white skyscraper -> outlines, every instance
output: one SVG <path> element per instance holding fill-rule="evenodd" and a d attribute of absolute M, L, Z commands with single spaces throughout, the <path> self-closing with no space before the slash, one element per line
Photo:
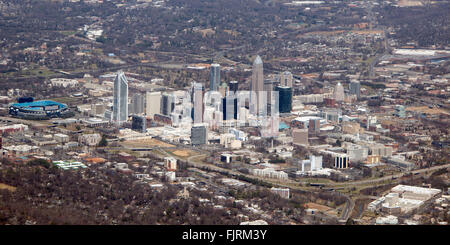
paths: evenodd
<path fill-rule="evenodd" d="M 128 82 L 123 72 L 124 71 L 118 71 L 117 75 L 114 81 L 114 87 L 113 96 L 114 94 L 113 103 L 113 121 L 118 122 L 123 122 L 127 121 L 128 117 Z"/>
<path fill-rule="evenodd" d="M 203 85 L 200 83 L 194 82 L 193 85 L 193 100 L 194 108 L 193 117 L 193 121 L 195 124 L 204 122 L 203 121 Z"/>
<path fill-rule="evenodd" d="M 279 77 L 280 79 L 280 86 L 285 86 L 293 88 L 292 87 L 293 81 L 293 77 L 292 73 L 288 71 L 283 71 L 285 72 L 280 73 Z"/>
<path fill-rule="evenodd" d="M 335 87 L 333 96 L 336 102 L 337 101 L 344 101 L 345 97 L 344 89 L 341 83 L 339 81 L 338 83 Z"/>
<path fill-rule="evenodd" d="M 250 99 L 251 104 L 253 104 L 257 114 L 261 114 L 260 111 L 262 111 L 264 107 L 265 104 L 267 104 L 266 98 L 264 98 L 262 91 L 264 91 L 264 84 L 263 67 L 263 63 L 261 58 L 259 55 L 255 58 L 252 69 L 251 90 L 253 92 L 257 95 L 254 99 L 252 95 Z"/>
<path fill-rule="evenodd" d="M 160 114 L 161 112 L 161 92 L 147 92 L 146 95 L 146 115 L 152 118 L 156 114 Z"/>

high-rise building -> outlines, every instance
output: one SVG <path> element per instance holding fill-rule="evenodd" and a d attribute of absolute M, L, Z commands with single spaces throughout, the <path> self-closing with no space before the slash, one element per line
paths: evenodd
<path fill-rule="evenodd" d="M 132 96 L 132 114 L 140 114 L 144 113 L 145 101 L 145 97 L 141 94 L 137 93 Z"/>
<path fill-rule="evenodd" d="M 223 120 L 228 120 L 237 119 L 238 102 L 236 96 L 233 94 L 229 94 L 223 98 L 222 99 L 221 109 L 223 114 Z"/>
<path fill-rule="evenodd" d="M 350 85 L 349 86 L 349 90 L 350 94 L 352 94 L 356 95 L 359 100 L 360 96 L 361 85 L 359 81 L 351 81 Z"/>
<path fill-rule="evenodd" d="M 235 93 L 237 93 L 238 89 L 238 81 L 230 81 L 229 84 L 229 91 Z"/>
<path fill-rule="evenodd" d="M 210 91 L 217 91 L 219 87 L 220 83 L 220 65 L 218 64 L 211 64 L 210 69 Z"/>
<path fill-rule="evenodd" d="M 290 87 L 284 86 L 277 86 L 275 90 L 278 91 L 278 100 L 279 112 L 282 113 L 290 113 L 292 108 L 292 90 Z"/>
<path fill-rule="evenodd" d="M 278 116 L 266 116 L 262 121 L 261 129 L 260 131 L 261 137 L 278 137 L 279 133 L 279 123 L 280 121 Z"/>
<path fill-rule="evenodd" d="M 207 129 L 205 125 L 197 125 L 199 124 L 195 125 L 191 128 L 191 144 L 194 145 L 202 145 L 207 143 Z"/>
<path fill-rule="evenodd" d="M 308 123 L 308 130 L 309 134 L 316 134 L 320 133 L 320 119 L 310 119 Z"/>
<path fill-rule="evenodd" d="M 145 117 L 143 116 L 136 115 L 132 115 L 132 130 L 139 131 L 137 132 L 145 133 L 146 131 L 146 123 L 147 121 Z"/>
<path fill-rule="evenodd" d="M 114 95 L 113 104 L 113 121 L 118 122 L 123 122 L 127 121 L 128 117 L 128 82 L 123 72 L 124 71 L 119 71 L 114 81 L 114 86 L 113 97 Z"/>
<path fill-rule="evenodd" d="M 203 95 L 204 91 L 203 86 L 201 83 L 193 82 L 192 89 L 192 96 L 194 108 L 193 109 L 193 121 L 195 124 L 204 122 L 203 121 L 203 105 L 204 107 L 203 99 Z"/>
<path fill-rule="evenodd" d="M 345 97 L 345 94 L 344 89 L 341 83 L 339 81 L 335 87 L 333 96 L 336 102 L 340 101 L 344 101 Z"/>
<path fill-rule="evenodd" d="M 174 109 L 175 105 L 175 96 L 172 94 L 165 93 L 162 95 L 161 112 L 162 114 L 166 116 L 170 116 L 170 115 Z"/>
<path fill-rule="evenodd" d="M 264 105 L 267 104 L 267 100 L 266 102 L 262 95 L 264 88 L 263 64 L 261 57 L 258 55 L 255 59 L 253 64 L 252 71 L 251 87 L 251 91 L 255 93 L 256 97 L 257 98 L 252 98 L 255 96 L 251 96 L 250 101 L 250 102 L 253 106 L 253 110 L 257 110 L 252 113 L 258 114 L 260 115 L 264 113 L 263 111 L 265 107 Z"/>
<path fill-rule="evenodd" d="M 308 129 L 294 129 L 292 133 L 293 141 L 294 144 L 306 145 L 310 144 L 308 142 Z"/>
<path fill-rule="evenodd" d="M 268 106 L 272 104 L 272 100 L 273 84 L 274 83 L 273 80 L 267 79 L 264 80 L 264 81 L 265 101 L 263 105 L 264 107 L 265 105 L 265 109 L 263 109 L 263 111 L 269 113 L 268 115 L 270 115 L 270 112 L 267 110 L 271 107 L 270 106 Z"/>
<path fill-rule="evenodd" d="M 223 97 L 227 96 L 225 95 L 228 94 L 229 88 L 228 86 L 225 82 L 220 85 L 218 90 L 222 97 Z"/>
<path fill-rule="evenodd" d="M 280 73 L 279 78 L 280 82 L 280 86 L 285 86 L 293 88 L 292 87 L 293 81 L 293 77 L 292 73 L 288 71 L 283 71 L 285 72 Z"/>
<path fill-rule="evenodd" d="M 154 118 L 152 117 L 156 114 L 160 114 L 161 112 L 161 92 L 147 92 L 146 95 L 146 115 L 149 117 Z"/>

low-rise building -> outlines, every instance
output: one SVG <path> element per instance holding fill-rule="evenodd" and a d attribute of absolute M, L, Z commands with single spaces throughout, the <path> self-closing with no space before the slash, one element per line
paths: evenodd
<path fill-rule="evenodd" d="M 252 169 L 251 172 L 254 175 L 267 178 L 279 179 L 284 180 L 288 179 L 288 174 L 282 171 L 276 171 L 272 168 L 267 168 L 263 169 Z"/>
<path fill-rule="evenodd" d="M 100 134 L 84 134 L 79 136 L 78 141 L 81 145 L 82 144 L 89 146 L 94 146 L 99 145 L 97 144 L 101 141 L 101 137 L 102 138 Z"/>

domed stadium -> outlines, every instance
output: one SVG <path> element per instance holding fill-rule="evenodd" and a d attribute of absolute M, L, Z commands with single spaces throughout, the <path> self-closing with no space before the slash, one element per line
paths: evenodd
<path fill-rule="evenodd" d="M 66 104 L 61 103 L 49 100 L 42 100 L 40 101 L 35 101 L 19 103 L 13 103 L 9 105 L 9 114 L 13 116 L 25 119 L 42 120 L 53 118 L 57 118 L 59 117 L 64 118 L 73 116 L 73 112 L 71 112 Z"/>

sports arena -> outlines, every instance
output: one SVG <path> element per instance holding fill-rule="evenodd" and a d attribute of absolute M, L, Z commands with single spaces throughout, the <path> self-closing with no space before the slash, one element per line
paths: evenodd
<path fill-rule="evenodd" d="M 14 103 L 9 105 L 9 114 L 13 116 L 26 119 L 43 120 L 51 118 L 63 117 L 63 118 L 72 116 L 73 115 L 70 111 L 67 105 L 58 102 L 47 100 L 43 100 L 39 101 L 35 101 L 19 103 Z"/>

